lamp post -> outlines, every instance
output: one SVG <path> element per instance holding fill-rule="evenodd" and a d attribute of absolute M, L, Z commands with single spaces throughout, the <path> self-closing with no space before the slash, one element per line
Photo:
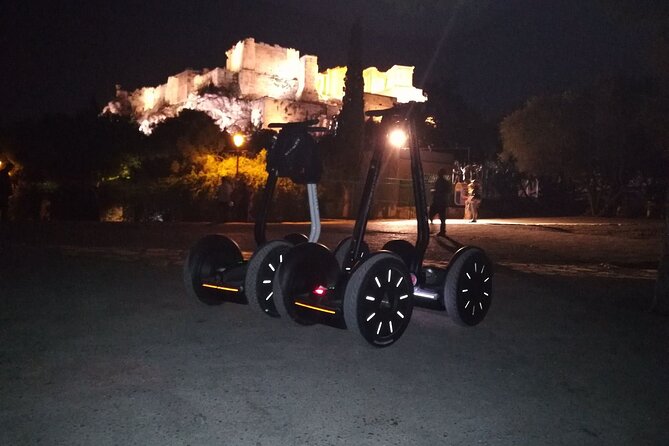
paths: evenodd
<path fill-rule="evenodd" d="M 387 140 L 390 146 L 396 149 L 393 156 L 396 160 L 395 173 L 396 188 L 395 203 L 395 211 L 396 215 L 399 211 L 397 210 L 400 204 L 401 198 L 402 181 L 399 177 L 401 155 L 400 157 L 401 149 L 405 149 L 408 148 L 407 144 L 409 136 L 408 132 L 402 126 L 397 126 L 390 130 L 387 135 Z"/>
<path fill-rule="evenodd" d="M 234 176 L 238 177 L 239 175 L 239 159 L 241 151 L 240 148 L 244 145 L 245 141 L 245 138 L 243 134 L 239 133 L 235 133 L 233 136 L 233 144 L 235 145 L 236 149 L 235 153 L 236 155 L 236 175 Z"/>

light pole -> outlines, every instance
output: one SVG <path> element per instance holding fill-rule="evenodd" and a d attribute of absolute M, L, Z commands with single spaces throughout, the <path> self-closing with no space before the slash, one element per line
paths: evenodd
<path fill-rule="evenodd" d="M 235 133 L 233 136 L 233 144 L 235 145 L 236 149 L 235 153 L 236 155 L 236 175 L 234 176 L 238 177 L 239 175 L 239 159 L 241 151 L 240 148 L 244 145 L 245 141 L 245 136 L 241 133 Z"/>

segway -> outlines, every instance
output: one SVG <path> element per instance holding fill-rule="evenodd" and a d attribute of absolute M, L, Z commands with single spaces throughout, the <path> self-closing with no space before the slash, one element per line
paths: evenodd
<path fill-rule="evenodd" d="M 274 275 L 286 252 L 297 244 L 318 241 L 320 230 L 316 185 L 322 171 L 320 157 L 312 132 L 322 132 L 328 130 L 320 127 L 314 127 L 316 120 L 282 124 L 270 124 L 269 128 L 280 128 L 279 134 L 268 151 L 266 170 L 268 174 L 261 203 L 254 227 L 254 236 L 257 248 L 249 261 L 245 260 L 237 243 L 223 234 L 211 234 L 204 237 L 193 245 L 184 264 L 183 271 L 184 284 L 189 295 L 207 305 L 219 305 L 225 302 L 246 303 L 270 316 L 278 317 L 272 295 L 272 283 Z M 279 177 L 287 177 L 299 184 L 306 184 L 311 220 L 311 229 L 308 237 L 302 234 L 289 234 L 282 240 L 266 241 L 266 226 L 270 208 L 277 182 Z"/>
<path fill-rule="evenodd" d="M 414 304 L 447 311 L 450 317 L 459 325 L 472 326 L 481 322 L 487 313 L 492 299 L 492 263 L 479 247 L 463 247 L 454 254 L 446 268 L 422 265 L 429 240 L 429 230 L 423 171 L 416 136 L 414 121 L 417 117 L 414 103 L 382 111 L 368 112 L 367 116 L 381 116 L 380 137 L 374 139 L 375 143 L 355 225 L 342 261 L 338 262 L 335 254 L 319 243 L 307 243 L 290 248 L 276 273 L 272 288 L 276 309 L 281 316 L 302 325 L 321 323 L 354 331 L 366 342 L 377 347 L 390 346 L 401 337 L 410 321 Z M 387 137 L 396 128 L 408 135 L 417 226 L 417 238 L 414 244 L 404 240 L 394 240 L 387 243 L 380 252 L 364 255 L 364 238 L 380 170 L 388 148 Z"/>

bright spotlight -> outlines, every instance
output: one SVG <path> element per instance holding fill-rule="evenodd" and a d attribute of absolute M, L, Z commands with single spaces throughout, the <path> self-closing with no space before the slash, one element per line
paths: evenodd
<path fill-rule="evenodd" d="M 388 135 L 389 143 L 393 146 L 397 148 L 402 148 L 406 147 L 406 144 L 408 137 L 407 133 L 403 129 L 399 128 L 394 128 Z"/>

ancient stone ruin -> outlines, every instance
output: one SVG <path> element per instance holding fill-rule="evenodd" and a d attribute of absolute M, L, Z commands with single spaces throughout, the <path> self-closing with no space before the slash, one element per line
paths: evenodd
<path fill-rule="evenodd" d="M 330 119 L 339 113 L 344 92 L 345 67 L 334 67 L 319 73 L 317 55 L 301 55 L 298 50 L 257 42 L 252 38 L 245 38 L 227 51 L 225 68 L 204 69 L 199 71 L 189 69 L 167 78 L 167 83 L 153 87 L 145 87 L 129 92 L 117 86 L 115 98 L 107 104 L 102 112 L 131 116 L 145 133 L 149 133 L 156 124 L 169 117 L 177 116 L 182 109 L 202 110 L 211 116 L 222 129 L 245 131 L 265 127 L 272 122 L 286 122 L 317 118 L 324 125 L 328 125 Z M 413 67 L 395 65 L 384 73 L 372 66 L 363 71 L 365 110 L 389 107 L 398 102 L 423 101 L 427 99 L 423 91 L 413 86 Z"/>

